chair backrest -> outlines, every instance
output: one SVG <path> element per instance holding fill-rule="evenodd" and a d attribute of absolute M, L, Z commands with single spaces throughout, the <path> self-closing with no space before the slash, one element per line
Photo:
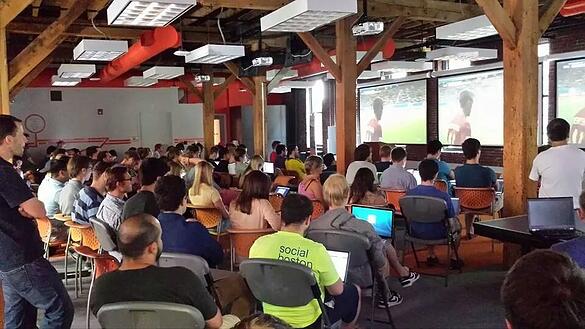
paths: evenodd
<path fill-rule="evenodd" d="M 89 248 L 93 250 L 97 251 L 100 249 L 101 245 L 92 227 L 88 226 L 89 227 L 80 229 L 81 235 L 82 236 L 81 245 Z"/>
<path fill-rule="evenodd" d="M 90 223 L 101 246 L 103 250 L 108 251 L 113 251 L 117 250 L 116 239 L 116 232 L 106 223 L 94 217 L 90 218 Z"/>
<path fill-rule="evenodd" d="M 295 181 L 295 177 L 294 176 L 280 175 L 282 176 L 277 176 L 274 181 L 274 185 L 287 186 L 294 185 L 293 182 Z"/>
<path fill-rule="evenodd" d="M 368 255 L 368 251 L 371 247 L 369 240 L 364 236 L 357 233 L 339 230 L 309 230 L 306 234 L 307 238 L 320 243 L 324 245 L 327 250 L 348 252 L 350 253 L 348 274 L 347 279 L 348 282 L 367 282 L 366 285 L 371 284 L 371 271 L 370 260 Z M 352 277 L 353 269 L 366 267 L 370 269 L 370 274 L 367 279 L 362 277 L 358 278 Z M 364 273 L 355 271 L 355 273 Z"/>
<path fill-rule="evenodd" d="M 440 223 L 447 219 L 447 205 L 444 199 L 425 196 L 404 196 L 399 201 L 403 215 L 408 222 L 429 223 Z"/>
<path fill-rule="evenodd" d="M 281 209 L 282 203 L 284 199 L 281 195 L 277 194 L 271 194 L 269 197 L 269 201 L 272 206 L 276 212 L 279 212 Z"/>
<path fill-rule="evenodd" d="M 120 265 L 119 261 L 114 257 L 108 254 L 101 254 L 93 259 L 95 275 L 96 279 L 102 275 L 114 271 L 118 269 Z"/>
<path fill-rule="evenodd" d="M 481 210 L 491 208 L 493 203 L 495 199 L 495 190 L 492 188 L 466 188 L 454 187 L 455 195 L 460 201 L 460 207 L 463 211 L 466 209 L 477 210 Z"/>
<path fill-rule="evenodd" d="M 159 267 L 183 267 L 188 269 L 196 275 L 201 281 L 205 286 L 208 286 L 208 278 L 210 271 L 208 263 L 202 257 L 194 255 L 189 254 L 175 253 L 163 252 L 160 257 L 158 263 Z"/>
<path fill-rule="evenodd" d="M 436 179 L 434 183 L 434 187 L 443 192 L 448 193 L 448 185 L 446 181 L 441 179 Z"/>
<path fill-rule="evenodd" d="M 320 295 L 316 295 L 319 291 L 316 280 L 312 272 L 308 267 L 290 262 L 271 259 L 252 259 L 243 261 L 240 265 L 240 272 L 245 279 L 252 293 L 259 301 L 278 306 L 285 307 L 295 307 L 307 305 L 311 300 L 320 298 Z"/>
<path fill-rule="evenodd" d="M 68 227 L 70 235 L 70 238 L 72 242 L 76 242 L 78 243 L 82 241 L 82 236 L 81 231 L 84 227 L 85 228 L 89 226 L 86 224 L 80 224 L 73 221 L 68 221 L 63 224 Z"/>
<path fill-rule="evenodd" d="M 314 220 L 320 217 L 321 216 L 325 213 L 325 206 L 321 201 L 317 200 L 312 200 L 313 207 L 313 211 L 310 218 L 312 220 Z"/>
<path fill-rule="evenodd" d="M 37 228 L 42 241 L 47 242 L 49 241 L 52 229 L 52 225 L 49 219 L 45 217 L 41 218 L 35 218 L 37 224 Z"/>
<path fill-rule="evenodd" d="M 97 316 L 101 327 L 107 329 L 132 329 L 151 328 L 155 329 L 172 328 L 180 328 L 201 329 L 205 329 L 205 321 L 200 311 L 191 306 L 171 303 L 153 302 L 123 302 L 119 303 L 107 304 L 99 309 Z"/>
<path fill-rule="evenodd" d="M 243 258 L 249 258 L 249 251 L 254 242 L 260 237 L 266 235 L 274 233 L 274 230 L 267 228 L 269 229 L 249 230 L 237 230 L 229 229 L 227 230 L 229 234 L 232 248 L 232 252 L 234 252 L 236 256 Z"/>
<path fill-rule="evenodd" d="M 402 197 L 406 195 L 406 190 L 401 190 L 383 189 L 384 193 L 385 193 L 387 202 L 392 205 L 394 206 L 396 211 L 400 211 L 401 210 L 399 201 Z"/>
<path fill-rule="evenodd" d="M 208 229 L 217 227 L 220 223 L 222 218 L 222 214 L 218 209 L 214 208 L 196 208 L 195 211 L 195 219 L 201 223 L 204 227 Z"/>

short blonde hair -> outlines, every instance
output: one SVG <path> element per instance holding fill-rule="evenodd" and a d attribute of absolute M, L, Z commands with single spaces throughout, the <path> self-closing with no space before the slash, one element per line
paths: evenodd
<path fill-rule="evenodd" d="M 308 157 L 307 157 L 304 163 L 305 170 L 307 174 L 312 174 L 314 170 L 319 168 L 323 166 L 323 159 L 318 156 L 312 155 Z"/>
<path fill-rule="evenodd" d="M 335 206 L 335 207 L 344 206 L 347 204 L 349 196 L 349 191 L 350 189 L 346 179 L 343 175 L 335 174 L 330 176 L 325 182 L 323 186 L 323 195 L 325 203 L 330 207 Z"/>

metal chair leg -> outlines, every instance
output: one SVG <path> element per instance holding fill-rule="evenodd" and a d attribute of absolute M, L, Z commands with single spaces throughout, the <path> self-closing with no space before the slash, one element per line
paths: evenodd
<path fill-rule="evenodd" d="M 69 229 L 68 231 L 68 237 L 66 245 L 65 254 L 64 264 L 65 274 L 65 284 L 67 287 L 68 283 L 68 262 L 69 250 L 71 242 L 71 233 Z"/>
<path fill-rule="evenodd" d="M 449 242 L 447 245 L 447 264 L 446 268 L 445 283 L 445 287 L 448 287 L 448 278 L 450 270 L 451 254 L 451 245 Z"/>
<path fill-rule="evenodd" d="M 91 281 L 88 293 L 87 305 L 86 312 L 86 329 L 90 329 L 90 303 L 92 291 L 96 276 L 95 263 L 93 259 L 92 262 L 92 274 Z"/>
<path fill-rule="evenodd" d="M 413 242 L 411 242 L 411 245 L 413 252 L 417 267 L 417 268 L 421 266 L 420 265 L 416 250 L 416 249 Z"/>

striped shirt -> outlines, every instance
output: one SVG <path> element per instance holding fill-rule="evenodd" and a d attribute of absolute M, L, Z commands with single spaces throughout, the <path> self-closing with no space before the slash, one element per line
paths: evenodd
<path fill-rule="evenodd" d="M 89 224 L 89 219 L 96 216 L 99 207 L 104 198 L 97 190 L 90 186 L 86 186 L 79 192 L 79 196 L 74 202 L 73 210 L 71 214 L 73 221 L 82 224 Z"/>

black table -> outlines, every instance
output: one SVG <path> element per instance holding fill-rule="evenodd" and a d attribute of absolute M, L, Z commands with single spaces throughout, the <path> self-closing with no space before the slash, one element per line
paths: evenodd
<path fill-rule="evenodd" d="M 475 234 L 504 242 L 519 244 L 522 248 L 522 252 L 526 253 L 536 248 L 547 248 L 560 241 L 553 239 L 546 239 L 542 237 L 534 235 L 529 232 L 529 228 L 527 215 L 520 215 L 522 216 L 517 216 L 498 219 L 479 222 L 474 222 L 474 230 Z M 585 224 L 577 218 L 575 219 L 577 228 L 582 231 Z"/>

